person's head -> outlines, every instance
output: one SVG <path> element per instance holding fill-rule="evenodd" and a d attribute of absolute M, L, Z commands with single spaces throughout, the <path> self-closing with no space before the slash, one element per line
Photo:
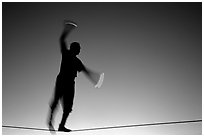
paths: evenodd
<path fill-rule="evenodd" d="M 72 42 L 70 46 L 70 50 L 72 54 L 76 56 L 77 55 L 80 53 L 80 48 L 81 50 L 80 44 L 77 42 Z"/>

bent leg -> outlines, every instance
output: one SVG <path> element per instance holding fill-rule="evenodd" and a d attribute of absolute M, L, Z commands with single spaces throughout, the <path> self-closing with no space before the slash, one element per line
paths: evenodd
<path fill-rule="evenodd" d="M 54 91 L 54 95 L 52 100 L 50 104 L 49 116 L 48 117 L 49 126 L 52 126 L 53 122 L 53 117 L 56 111 L 58 104 L 59 101 L 62 96 L 61 94 L 59 82 L 57 80 L 56 85 Z"/>

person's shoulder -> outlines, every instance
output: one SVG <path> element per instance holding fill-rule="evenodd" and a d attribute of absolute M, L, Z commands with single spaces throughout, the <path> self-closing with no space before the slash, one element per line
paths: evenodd
<path fill-rule="evenodd" d="M 80 62 L 81 62 L 80 58 L 76 57 L 75 58 L 76 60 Z"/>
<path fill-rule="evenodd" d="M 82 64 L 82 63 L 81 59 L 76 56 L 75 59 L 78 64 Z"/>
<path fill-rule="evenodd" d="M 79 72 L 86 69 L 83 68 L 85 68 L 83 62 L 77 57 L 76 56 L 76 60 L 77 64 L 76 62 L 77 69 Z"/>
<path fill-rule="evenodd" d="M 66 51 L 62 52 L 62 54 L 67 56 L 71 56 L 71 54 L 69 50 L 64 50 Z"/>

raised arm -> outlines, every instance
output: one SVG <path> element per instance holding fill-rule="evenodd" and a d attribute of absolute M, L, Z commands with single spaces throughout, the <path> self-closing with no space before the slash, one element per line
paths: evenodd
<path fill-rule="evenodd" d="M 60 49 L 62 53 L 66 51 L 67 50 L 68 50 L 66 46 L 66 38 L 75 27 L 76 29 L 76 25 L 73 24 L 77 24 L 70 21 L 64 21 L 64 29 L 60 37 Z"/>

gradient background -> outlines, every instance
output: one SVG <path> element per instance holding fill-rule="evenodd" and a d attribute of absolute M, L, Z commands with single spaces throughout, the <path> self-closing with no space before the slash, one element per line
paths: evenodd
<path fill-rule="evenodd" d="M 95 89 L 83 74 L 79 74 L 76 80 L 76 93 L 73 111 L 68 119 L 66 126 L 72 129 L 90 128 L 97 127 L 122 125 L 159 122 L 202 119 L 202 7 L 202 3 L 91 3 L 3 3 L 2 6 L 2 66 L 2 89 L 2 125 L 9 125 L 46 128 L 46 123 L 50 100 L 52 96 L 56 76 L 58 75 L 61 58 L 59 47 L 59 37 L 62 31 L 62 23 L 64 18 L 77 22 L 79 27 L 74 31 L 67 40 L 67 44 L 73 41 L 80 41 L 82 49 L 79 56 L 86 66 L 94 70 L 105 73 L 104 85 L 99 89 Z M 92 135 L 99 135 L 114 134 L 118 135 L 135 134 L 202 134 L 202 123 L 191 123 L 189 124 L 168 125 L 158 126 L 106 130 L 69 133 L 72 135 Z M 49 134 L 49 132 L 34 131 L 28 130 L 8 129 L 2 128 L 2 134 Z M 56 129 L 61 118 L 62 111 L 60 106 L 55 122 Z"/>

